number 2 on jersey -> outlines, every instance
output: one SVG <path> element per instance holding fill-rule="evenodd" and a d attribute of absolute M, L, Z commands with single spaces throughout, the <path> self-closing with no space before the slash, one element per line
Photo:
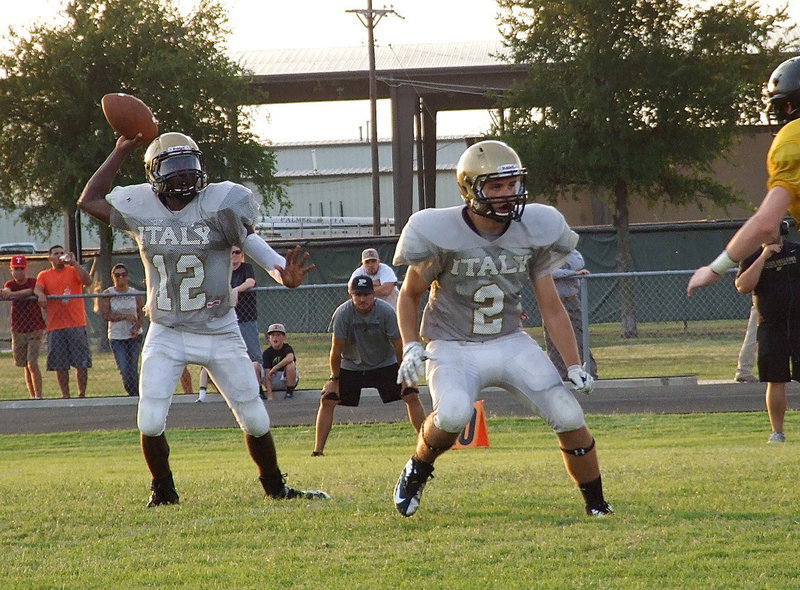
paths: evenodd
<path fill-rule="evenodd" d="M 502 290 L 495 284 L 491 284 L 483 286 L 476 290 L 473 296 L 473 302 L 480 306 L 473 311 L 473 321 L 472 330 L 474 334 L 488 335 L 495 334 L 499 334 L 502 328 L 502 317 L 504 294 Z"/>

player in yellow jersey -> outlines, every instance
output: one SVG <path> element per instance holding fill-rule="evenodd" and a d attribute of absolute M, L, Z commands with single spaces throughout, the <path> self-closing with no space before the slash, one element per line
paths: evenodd
<path fill-rule="evenodd" d="M 768 116 L 784 126 L 776 135 L 767 155 L 768 191 L 759 208 L 733 236 L 722 253 L 709 265 L 697 269 L 689 281 L 687 292 L 690 297 L 698 288 L 714 284 L 729 270 L 737 266 L 739 262 L 753 253 L 764 243 L 773 243 L 778 239 L 780 223 L 788 212 L 800 222 L 800 55 L 781 63 L 773 72 L 768 81 L 766 92 L 768 104 Z"/>

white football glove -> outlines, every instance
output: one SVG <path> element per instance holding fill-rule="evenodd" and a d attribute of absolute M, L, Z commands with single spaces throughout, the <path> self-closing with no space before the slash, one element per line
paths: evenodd
<path fill-rule="evenodd" d="M 575 390 L 581 393 L 588 395 L 591 393 L 594 387 L 594 379 L 585 369 L 585 368 L 579 365 L 573 365 L 567 368 L 567 374 L 568 378 L 575 387 Z"/>
<path fill-rule="evenodd" d="M 425 376 L 425 368 L 424 361 L 432 357 L 427 354 L 422 344 L 417 341 L 413 341 L 404 345 L 402 361 L 398 371 L 397 383 L 401 384 L 405 381 L 409 385 L 415 384 Z"/>

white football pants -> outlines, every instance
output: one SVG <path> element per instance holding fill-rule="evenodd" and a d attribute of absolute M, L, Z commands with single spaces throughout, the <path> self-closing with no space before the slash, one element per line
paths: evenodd
<path fill-rule="evenodd" d="M 270 423 L 267 411 L 259 396 L 259 385 L 238 326 L 234 324 L 229 332 L 218 334 L 195 334 L 151 323 L 143 346 L 140 382 L 140 395 L 137 420 L 139 429 L 146 436 L 158 436 L 165 431 L 167 416 L 176 386 L 187 363 L 205 366 L 243 431 L 255 437 L 260 437 L 269 431 Z"/>
<path fill-rule="evenodd" d="M 543 418 L 557 433 L 573 431 L 585 425 L 583 410 L 572 393 L 563 383 L 555 367 L 537 343 L 523 331 L 485 342 L 474 342 L 435 340 L 427 344 L 427 350 L 436 358 L 426 361 L 426 374 L 433 405 L 435 425 L 446 432 L 459 433 L 471 419 L 474 403 L 483 388 L 493 386 L 505 389 L 530 406 L 535 414 Z"/>

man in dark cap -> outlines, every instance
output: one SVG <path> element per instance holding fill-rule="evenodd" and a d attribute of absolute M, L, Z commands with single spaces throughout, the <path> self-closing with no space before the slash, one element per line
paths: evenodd
<path fill-rule="evenodd" d="M 401 386 L 397 381 L 399 363 L 402 358 L 402 343 L 393 306 L 375 298 L 373 279 L 363 274 L 352 278 L 348 286 L 349 299 L 334 311 L 329 328 L 332 333 L 332 342 L 330 356 L 330 377 L 323 387 L 316 423 L 316 444 L 312 456 L 322 456 L 327 438 L 331 429 L 336 405 L 358 406 L 362 388 L 376 388 L 384 404 L 402 399 L 407 405 L 409 420 L 417 432 L 425 416 L 417 388 Z"/>

